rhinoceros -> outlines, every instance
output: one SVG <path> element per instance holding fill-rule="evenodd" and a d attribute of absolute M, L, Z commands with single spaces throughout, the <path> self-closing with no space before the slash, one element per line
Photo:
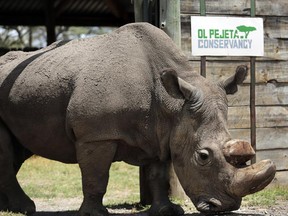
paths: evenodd
<path fill-rule="evenodd" d="M 231 77 L 224 81 L 212 82 L 195 73 L 187 58 L 163 31 L 146 23 L 126 25 L 109 34 L 85 39 L 74 40 L 67 42 L 57 42 L 43 49 L 27 53 L 19 51 L 9 52 L 0 59 L 0 187 L 0 210 L 35 213 L 35 204 L 22 190 L 16 178 L 16 174 L 25 160 L 34 154 L 65 163 L 78 163 L 81 171 L 84 199 L 79 211 L 80 215 L 103 216 L 109 214 L 102 201 L 107 185 L 111 163 L 115 161 L 123 161 L 136 166 L 148 165 L 148 179 L 152 196 L 152 203 L 149 215 L 182 215 L 183 211 L 181 207 L 171 202 L 168 197 L 167 164 L 171 162 L 183 188 L 198 210 L 204 212 L 220 212 L 238 209 L 243 196 L 260 190 L 270 183 L 275 174 L 275 165 L 268 159 L 249 166 L 245 164 L 255 153 L 250 144 L 243 140 L 232 139 L 227 126 L 227 101 L 226 94 L 234 94 L 237 90 L 237 85 L 243 82 L 247 74 L 247 66 L 239 66 Z"/>

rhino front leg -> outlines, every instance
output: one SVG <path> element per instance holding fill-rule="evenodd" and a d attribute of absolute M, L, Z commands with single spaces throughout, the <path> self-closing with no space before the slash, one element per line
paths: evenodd
<path fill-rule="evenodd" d="M 109 170 L 111 165 L 117 148 L 117 144 L 112 142 L 96 142 L 82 143 L 78 143 L 76 147 L 77 151 L 77 159 L 81 170 L 82 178 L 82 185 L 83 189 L 84 199 L 79 211 L 81 216 L 105 216 L 109 215 L 108 211 L 103 205 L 102 199 L 106 191 L 109 175 Z"/>
<path fill-rule="evenodd" d="M 149 185 L 152 196 L 152 204 L 150 209 L 149 210 L 149 215 L 152 216 L 176 216 L 183 215 L 184 211 L 180 206 L 175 204 L 170 201 L 168 196 L 169 186 L 168 172 L 169 164 L 167 163 L 157 162 L 159 163 L 154 163 L 148 166 L 148 177 Z"/>
<path fill-rule="evenodd" d="M 35 205 L 33 201 L 26 195 L 20 186 L 16 178 L 16 174 L 18 170 L 15 169 L 15 153 L 12 141 L 12 136 L 4 124 L 0 120 L 0 180 L 0 210 L 8 210 L 13 212 L 30 213 L 35 213 Z"/>

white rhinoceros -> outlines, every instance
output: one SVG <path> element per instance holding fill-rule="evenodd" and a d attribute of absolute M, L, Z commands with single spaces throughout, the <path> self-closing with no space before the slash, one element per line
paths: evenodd
<path fill-rule="evenodd" d="M 275 176 L 275 167 L 269 159 L 250 166 L 242 166 L 255 154 L 250 144 L 244 141 L 232 139 L 227 129 L 227 103 L 226 94 L 234 94 L 237 90 L 237 84 L 241 84 L 247 74 L 247 68 L 243 66 L 238 67 L 235 74 L 225 81 L 213 83 L 193 72 L 190 63 L 168 36 L 161 30 L 149 24 L 141 23 L 126 25 L 109 34 L 86 39 L 55 43 L 44 49 L 33 52 L 9 52 L 0 59 L 0 209 L 30 213 L 35 211 L 35 205 L 22 190 L 17 181 L 16 174 L 24 160 L 33 154 L 66 163 L 79 163 L 82 175 L 84 200 L 80 209 L 80 215 L 103 216 L 109 214 L 101 202 L 106 190 L 110 166 L 113 161 L 124 161 L 136 165 L 150 165 L 149 177 L 152 200 L 150 215 L 183 215 L 182 207 L 169 202 L 166 166 L 171 160 L 177 175 L 185 191 L 199 211 L 208 212 L 230 211 L 239 208 L 243 196 L 257 191 L 265 187 Z"/>

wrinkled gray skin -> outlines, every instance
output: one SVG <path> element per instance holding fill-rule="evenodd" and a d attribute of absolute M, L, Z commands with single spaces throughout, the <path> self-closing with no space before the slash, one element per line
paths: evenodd
<path fill-rule="evenodd" d="M 164 32 L 148 24 L 131 24 L 121 28 L 110 34 L 88 39 L 56 43 L 44 49 L 31 53 L 11 52 L 0 58 L 0 209 L 31 213 L 35 211 L 35 205 L 20 188 L 16 178 L 16 174 L 24 160 L 34 154 L 66 163 L 79 163 L 82 175 L 84 199 L 79 215 L 108 215 L 107 209 L 102 205 L 102 198 L 106 191 L 110 166 L 113 161 L 124 161 L 136 165 L 150 165 L 149 181 L 153 200 L 149 215 L 183 215 L 181 207 L 171 203 L 168 198 L 168 186 L 166 170 L 167 164 L 172 160 L 177 175 L 185 191 L 199 211 L 208 212 L 228 211 L 239 208 L 242 196 L 262 189 L 271 181 L 275 173 L 275 167 L 271 161 L 263 161 L 251 167 L 241 166 L 255 154 L 247 142 L 232 140 L 227 128 L 227 106 L 226 93 L 235 93 L 247 74 L 246 66 L 239 67 L 234 75 L 224 82 L 215 84 L 193 72 L 189 62 Z"/>

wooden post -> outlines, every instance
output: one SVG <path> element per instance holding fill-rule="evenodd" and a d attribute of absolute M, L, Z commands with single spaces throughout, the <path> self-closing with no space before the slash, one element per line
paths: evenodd
<path fill-rule="evenodd" d="M 181 38 L 180 19 L 180 1 L 178 0 L 160 0 L 159 12 L 160 18 L 160 28 L 164 30 L 173 40 L 180 48 L 181 45 Z"/>
<path fill-rule="evenodd" d="M 135 22 L 139 22 L 143 21 L 150 22 L 155 25 L 159 27 L 168 34 L 179 47 L 181 46 L 181 40 L 180 17 L 180 0 L 134 0 Z M 152 203 L 151 195 L 147 178 L 147 167 L 143 166 L 140 169 L 140 203 L 144 205 Z M 170 166 L 170 187 L 171 195 L 175 197 L 179 197 L 183 198 L 185 195 L 184 191 L 181 186 L 178 179 L 172 166 Z M 156 15 L 159 14 L 159 17 Z"/>
<path fill-rule="evenodd" d="M 143 19 L 143 0 L 135 0 L 133 1 L 134 5 L 134 12 L 135 22 L 141 22 L 145 21 Z"/>
<path fill-rule="evenodd" d="M 141 166 L 139 170 L 140 184 L 140 203 L 143 205 L 148 205 L 152 204 L 152 197 L 149 184 L 148 177 L 149 166 Z"/>
<path fill-rule="evenodd" d="M 204 77 L 206 77 L 206 56 L 201 56 L 201 60 L 200 69 L 201 75 Z M 206 0 L 200 0 L 200 15 L 202 16 L 206 16 Z"/>
<path fill-rule="evenodd" d="M 160 24 L 160 28 L 164 30 L 181 49 L 181 30 L 180 9 L 180 1 L 178 0 L 160 0 L 159 9 Z M 173 166 L 171 162 L 169 174 L 170 192 L 170 196 L 181 199 L 186 197 L 186 195 L 175 173 Z"/>
<path fill-rule="evenodd" d="M 152 203 L 152 196 L 149 188 L 148 173 L 148 166 L 141 166 L 139 169 L 139 173 L 140 195 L 140 203 L 143 205 L 148 205 Z M 148 22 L 149 20 L 149 10 L 148 12 L 149 4 L 149 0 L 134 0 L 134 6 L 135 22 Z"/>
<path fill-rule="evenodd" d="M 256 116 L 255 97 L 255 86 L 256 82 L 255 73 L 255 64 L 256 58 L 254 57 L 250 57 L 250 75 L 251 79 L 250 84 L 250 119 L 251 135 L 250 133 L 251 139 L 251 144 L 253 148 L 255 151 L 256 153 Z M 256 5 L 256 4 L 255 0 L 250 0 L 251 7 L 250 12 L 251 17 L 255 17 Z M 250 161 L 253 163 L 257 162 L 256 161 L 256 154 L 255 157 Z"/>
<path fill-rule="evenodd" d="M 54 42 L 56 41 L 55 24 L 55 17 L 54 4 L 54 0 L 46 0 L 46 11 L 45 9 L 46 15 L 46 22 L 47 40 L 47 45 L 49 45 Z"/>

